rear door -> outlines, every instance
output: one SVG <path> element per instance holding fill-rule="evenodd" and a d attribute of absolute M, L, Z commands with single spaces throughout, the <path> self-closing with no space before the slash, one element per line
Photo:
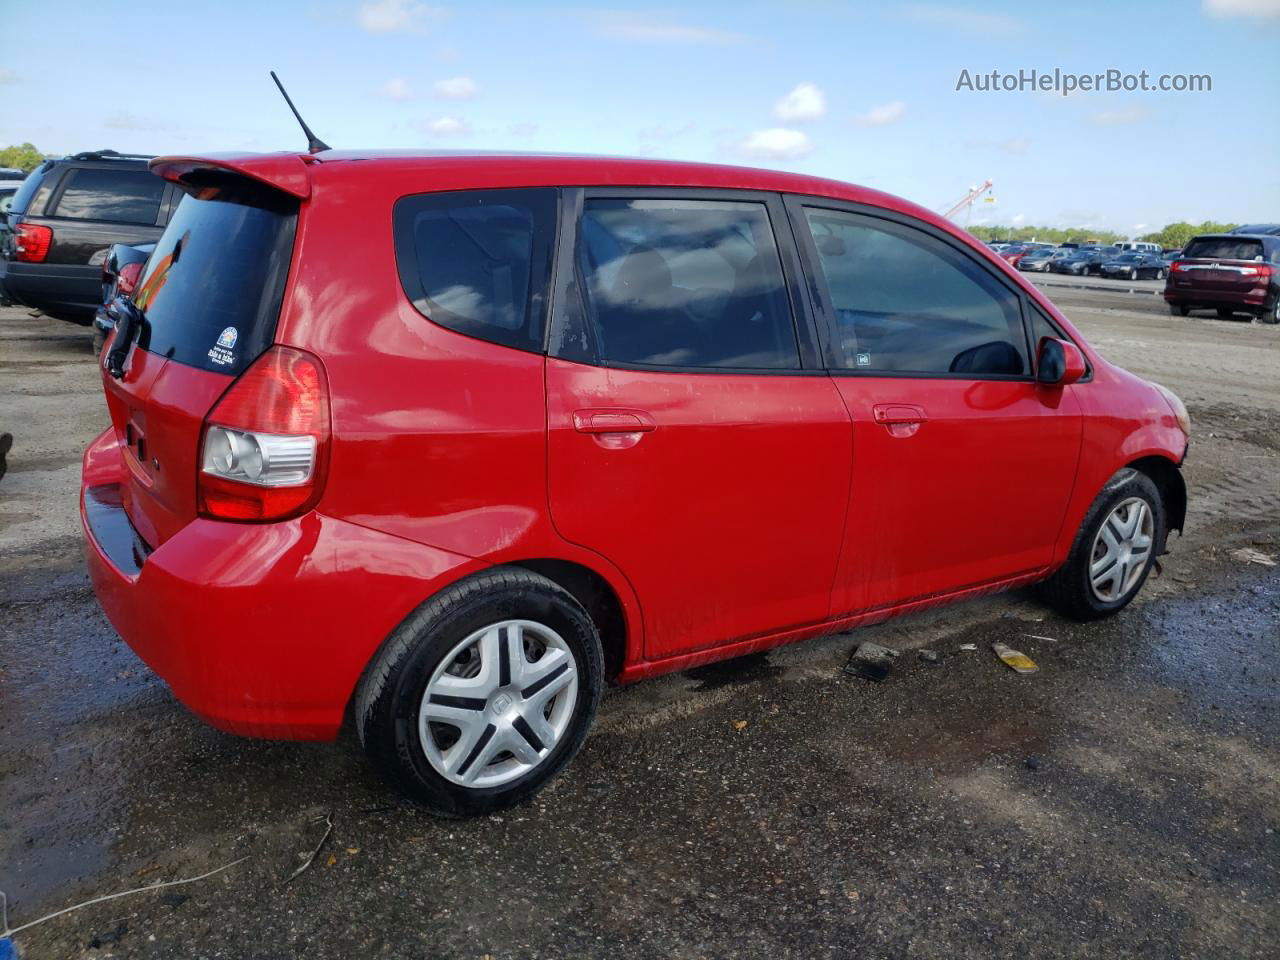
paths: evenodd
<path fill-rule="evenodd" d="M 550 507 L 557 530 L 567 539 L 598 552 L 620 568 L 638 594 L 645 625 L 645 656 L 654 659 L 822 620 L 829 614 L 830 586 L 839 553 L 851 463 L 849 421 L 839 394 L 819 363 L 800 300 L 784 212 L 775 194 L 593 190 L 576 199 L 582 210 L 562 249 L 547 378 Z"/>
<path fill-rule="evenodd" d="M 994 582 L 1048 565 L 1075 478 L 1081 435 L 1081 416 L 1072 388 L 1041 388 L 1034 380 L 1020 292 L 963 248 L 918 222 L 873 210 L 789 197 L 792 217 L 825 323 L 831 372 L 853 422 L 855 458 L 846 532 L 833 594 L 835 614 L 883 607 Z"/>
<path fill-rule="evenodd" d="M 103 370 L 108 405 L 128 476 L 122 495 L 128 514 L 144 540 L 154 548 L 195 517 L 199 447 L 204 417 L 232 381 L 273 341 L 292 253 L 298 205 L 273 191 L 236 181 L 201 189 L 204 199 L 184 198 L 149 259 L 134 296 L 145 319 L 121 379 L 115 379 Z"/>

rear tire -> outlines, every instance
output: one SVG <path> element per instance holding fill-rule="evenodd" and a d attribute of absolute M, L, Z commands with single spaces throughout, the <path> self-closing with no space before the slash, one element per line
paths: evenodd
<path fill-rule="evenodd" d="M 1227 308 L 1217 308 L 1217 315 L 1219 319 L 1228 320 L 1232 319 L 1234 315 L 1234 311 Z"/>
<path fill-rule="evenodd" d="M 1124 608 L 1142 588 L 1165 537 L 1165 511 L 1158 489 L 1148 476 L 1132 468 L 1125 468 L 1115 474 L 1100 493 L 1085 516 L 1064 566 L 1041 586 L 1042 594 L 1051 606 L 1072 619 L 1086 621 L 1109 616 Z"/>
<path fill-rule="evenodd" d="M 1259 316 L 1260 322 L 1268 324 L 1280 324 L 1280 296 L 1277 296 L 1276 302 L 1269 311 L 1265 311 Z"/>
<path fill-rule="evenodd" d="M 1171 304 L 1169 308 L 1171 315 L 1183 317 L 1187 317 L 1190 313 L 1190 309 L 1187 305 L 1181 304 Z"/>
<path fill-rule="evenodd" d="M 518 568 L 497 568 L 460 581 L 426 602 L 391 634 L 368 666 L 357 692 L 353 713 L 360 741 L 377 768 L 432 813 L 452 817 L 482 815 L 505 809 L 526 800 L 547 784 L 579 750 L 596 711 L 603 684 L 603 656 L 597 631 L 588 614 L 570 593 L 543 576 Z M 537 668 L 546 656 L 555 667 Z"/>

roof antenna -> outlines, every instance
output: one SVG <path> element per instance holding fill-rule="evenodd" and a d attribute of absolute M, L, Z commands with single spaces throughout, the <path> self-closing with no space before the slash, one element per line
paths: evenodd
<path fill-rule="evenodd" d="M 331 149 L 328 144 L 318 138 L 307 125 L 297 110 L 274 70 L 271 70 L 270 75 L 299 123 L 308 140 L 308 152 L 312 154 Z"/>

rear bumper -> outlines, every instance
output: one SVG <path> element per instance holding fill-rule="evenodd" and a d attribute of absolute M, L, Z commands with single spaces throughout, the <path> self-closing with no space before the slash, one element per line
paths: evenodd
<path fill-rule="evenodd" d="M 346 707 L 364 667 L 385 638 L 421 602 L 447 584 L 485 566 L 480 562 L 312 512 L 290 521 L 268 524 L 245 524 L 196 519 L 153 551 L 142 541 L 120 503 L 119 453 L 111 430 L 92 443 L 85 454 L 81 514 L 89 573 L 101 606 L 117 632 L 187 707 L 216 728 L 242 735 L 284 739 L 332 739 L 341 727 Z"/>
<path fill-rule="evenodd" d="M 1191 286 L 1167 285 L 1163 295 L 1165 300 L 1170 304 L 1209 308 L 1227 307 L 1244 311 L 1258 311 L 1272 308 L 1280 294 L 1280 290 L 1274 287 L 1251 288 L 1238 290 L 1207 289 Z"/>
<path fill-rule="evenodd" d="M 57 317 L 88 324 L 102 299 L 101 268 L 95 266 L 30 263 L 0 260 L 0 283 L 9 299 L 17 303 L 44 311 Z"/>

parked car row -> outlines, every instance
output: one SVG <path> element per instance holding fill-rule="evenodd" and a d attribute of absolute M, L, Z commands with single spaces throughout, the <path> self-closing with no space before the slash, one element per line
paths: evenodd
<path fill-rule="evenodd" d="M 1224 319 L 1243 312 L 1267 323 L 1280 323 L 1280 224 L 1252 224 L 1224 234 L 1210 234 L 1194 237 L 1183 250 L 1162 250 L 1155 244 L 1134 241 L 1111 245 L 1070 243 L 1055 247 L 1048 244 L 987 244 L 1003 259 L 1020 270 L 1125 280 L 1166 280 L 1164 296 L 1174 315 L 1186 316 L 1194 309 L 1213 309 Z"/>
<path fill-rule="evenodd" d="M 1130 241 L 1111 245 L 1067 243 L 1057 246 L 1033 243 L 1021 244 L 989 244 L 1001 257 L 1021 271 L 1058 273 L 1081 276 L 1091 275 L 1119 279 L 1164 279 L 1168 271 L 1168 264 L 1178 251 L 1163 251 L 1157 244 L 1135 241 Z"/>

